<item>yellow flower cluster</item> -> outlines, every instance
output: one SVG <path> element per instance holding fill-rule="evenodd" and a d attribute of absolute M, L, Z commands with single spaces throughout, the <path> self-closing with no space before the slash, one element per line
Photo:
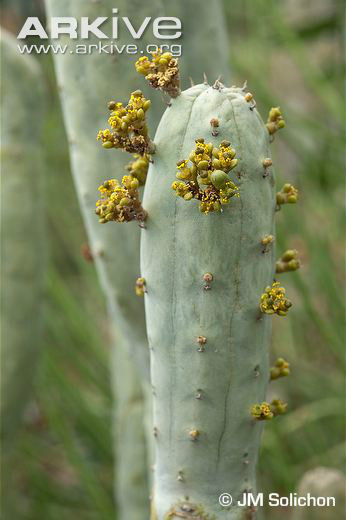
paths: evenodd
<path fill-rule="evenodd" d="M 282 402 L 280 399 L 274 399 L 270 404 L 266 402 L 262 402 L 261 404 L 256 404 L 252 407 L 251 411 L 251 415 L 257 420 L 269 420 L 278 415 L 286 414 L 287 408 L 287 404 Z"/>
<path fill-rule="evenodd" d="M 287 203 L 292 204 L 296 203 L 298 199 L 298 190 L 292 185 L 288 183 L 285 183 L 281 191 L 277 193 L 276 198 L 276 202 L 279 207 L 283 204 Z"/>
<path fill-rule="evenodd" d="M 275 240 L 275 237 L 272 235 L 266 235 L 262 238 L 261 243 L 264 246 L 262 250 L 262 253 L 267 253 L 270 249 L 271 246 Z"/>
<path fill-rule="evenodd" d="M 260 303 L 260 309 L 262 313 L 269 314 L 276 314 L 280 316 L 286 316 L 289 308 L 293 305 L 286 297 L 285 294 L 285 289 L 280 286 L 279 282 L 273 282 L 272 287 L 268 286 L 265 291 L 261 296 Z"/>
<path fill-rule="evenodd" d="M 142 156 L 138 154 L 135 154 L 134 157 L 135 160 L 129 163 L 126 168 L 128 170 L 129 174 L 133 179 L 138 181 L 137 187 L 142 186 L 145 184 L 146 179 L 149 166 L 149 157 L 146 153 Z"/>
<path fill-rule="evenodd" d="M 143 295 L 147 292 L 146 289 L 146 280 L 142 277 L 140 277 L 136 279 L 135 290 L 137 296 L 145 296 Z"/>
<path fill-rule="evenodd" d="M 262 402 L 261 404 L 257 404 L 252 407 L 251 411 L 251 415 L 257 420 L 269 420 L 273 418 L 273 413 L 271 410 L 270 404 L 266 402 Z"/>
<path fill-rule="evenodd" d="M 290 366 L 288 362 L 282 358 L 278 358 L 275 363 L 273 367 L 271 367 L 270 372 L 270 379 L 273 380 L 279 379 L 279 378 L 288 376 L 290 373 Z"/>
<path fill-rule="evenodd" d="M 300 262 L 298 258 L 298 251 L 296 250 L 287 250 L 276 263 L 276 273 L 281 273 L 289 271 L 294 271 L 300 268 Z"/>
<path fill-rule="evenodd" d="M 139 194 L 137 189 L 138 181 L 130 176 L 124 176 L 120 185 L 118 181 L 113 179 L 105 181 L 99 188 L 102 197 L 97 201 L 95 211 L 99 218 L 99 223 L 106 223 L 110 221 L 123 222 L 128 222 L 134 220 L 143 222 L 147 215 L 145 211 L 142 207 L 139 198 Z"/>
<path fill-rule="evenodd" d="M 278 130 L 284 128 L 286 125 L 285 120 L 283 119 L 280 107 L 274 107 L 270 109 L 266 126 L 270 135 L 271 135 L 275 134 Z"/>
<path fill-rule="evenodd" d="M 150 107 L 151 102 L 145 98 L 140 90 L 133 92 L 127 105 L 125 106 L 120 102 L 111 101 L 108 105 L 110 112 L 110 116 L 108 120 L 111 129 L 100 130 L 97 137 L 98 140 L 102 141 L 103 147 L 108 149 L 113 148 L 121 148 L 131 153 L 139 153 L 141 156 L 150 151 L 152 144 L 148 136 L 148 130 L 146 120 L 146 113 Z"/>
<path fill-rule="evenodd" d="M 173 98 L 177 97 L 180 93 L 180 82 L 178 60 L 174 58 L 172 54 L 169 52 L 162 53 L 159 48 L 157 52 L 152 53 L 152 60 L 145 56 L 141 57 L 135 64 L 137 72 L 145 76 L 150 85 L 154 88 L 166 92 Z"/>
<path fill-rule="evenodd" d="M 279 399 L 273 399 L 271 403 L 271 410 L 274 416 L 286 414 L 287 410 L 288 405 Z"/>
<path fill-rule="evenodd" d="M 233 196 L 239 197 L 239 189 L 229 178 L 227 174 L 236 166 L 238 161 L 234 158 L 236 153 L 228 141 L 222 141 L 219 147 L 215 147 L 212 143 L 205 143 L 204 139 L 200 138 L 195 141 L 196 145 L 194 150 L 191 153 L 188 160 L 182 160 L 177 163 L 178 170 L 176 176 L 182 182 L 174 181 L 171 188 L 175 191 L 177 196 L 181 197 L 188 201 L 194 199 L 198 200 L 200 209 L 203 213 L 207 214 L 214 211 L 221 211 L 223 204 L 228 204 Z"/>

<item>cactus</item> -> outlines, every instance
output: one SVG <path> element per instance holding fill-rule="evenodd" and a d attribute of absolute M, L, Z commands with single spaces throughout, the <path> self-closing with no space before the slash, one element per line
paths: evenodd
<path fill-rule="evenodd" d="M 202 520 L 214 518 L 246 519 L 255 511 L 236 505 L 246 491 L 256 491 L 255 472 L 262 428 L 261 421 L 286 413 L 287 404 L 276 398 L 270 404 L 263 401 L 271 374 L 268 362 L 271 333 L 271 314 L 285 316 L 292 305 L 280 283 L 275 280 L 274 218 L 277 206 L 274 175 L 269 149 L 273 134 L 285 124 L 279 109 L 271 109 L 267 128 L 257 111 L 253 95 L 244 88 L 226 88 L 217 80 L 212 87 L 205 82 L 181 93 L 175 84 L 173 98 L 161 121 L 154 140 L 155 152 L 149 169 L 143 202 L 147 217 L 141 240 L 141 278 L 145 283 L 145 298 L 154 402 L 155 469 L 152 509 L 152 519 L 195 518 Z M 226 490 L 233 496 L 234 505 L 224 508 L 218 501 L 219 495 Z M 280 361 L 277 367 L 281 375 L 287 375 L 288 364 Z M 150 65 L 143 57 L 136 65 L 137 70 Z M 163 82 L 162 90 L 170 91 L 170 85 Z M 172 196 L 170 185 L 178 197 Z"/>
<path fill-rule="evenodd" d="M 1 308 L 2 329 L 1 336 L 1 428 L 2 440 L 8 442 L 12 440 L 20 421 L 24 409 L 32 394 L 32 386 L 41 343 L 42 271 L 44 266 L 42 192 L 43 170 L 43 155 L 40 147 L 44 102 L 44 92 L 42 74 L 38 63 L 31 57 L 19 55 L 15 38 L 3 29 L 0 42 L 3 70 L 1 81 L 2 138 L 1 143 L 2 183 L 1 203 L 2 235 L 2 256 L 1 271 L 2 285 Z"/>
<path fill-rule="evenodd" d="M 138 395 L 142 391 L 138 379 L 149 380 L 149 355 L 146 336 L 143 299 L 135 294 L 134 285 L 138 295 L 145 293 L 136 280 L 139 275 L 139 228 L 135 226 L 99 226 L 93 214 L 96 190 L 105 174 L 121 176 L 128 159 L 125 155 L 112 150 L 98 148 L 95 142 L 95 124 L 100 129 L 103 124 L 103 107 L 112 95 L 124 102 L 135 83 L 136 73 L 134 69 L 130 72 L 125 56 L 93 55 L 87 56 L 67 55 L 54 55 L 55 64 L 64 112 L 64 116 L 69 139 L 73 174 L 93 255 L 114 325 L 137 370 L 128 361 L 123 365 L 124 353 L 118 352 L 116 337 L 112 375 L 116 391 L 122 393 L 121 380 L 126 378 L 132 382 L 133 388 L 126 387 L 127 395 L 119 395 L 116 417 L 120 417 L 123 424 L 127 416 L 124 410 L 131 402 L 131 394 L 136 395 L 136 404 L 138 412 Z M 187 2 L 180 0 L 169 6 L 160 0 L 148 3 L 135 1 L 129 3 L 122 0 L 117 5 L 120 16 L 128 16 L 136 28 L 148 16 L 156 17 L 161 15 L 181 17 L 185 27 L 182 41 L 176 42 L 184 44 L 185 81 L 189 83 L 189 75 L 197 82 L 204 72 L 214 76 L 221 71 L 227 76 L 228 64 L 226 50 L 228 46 L 219 0 L 213 0 L 206 5 L 194 0 Z M 118 504 L 124 518 L 142 518 L 147 504 L 147 500 L 140 505 L 134 496 L 130 499 L 119 490 L 125 488 L 121 482 L 131 481 L 131 474 L 137 475 L 142 471 L 134 466 L 132 457 L 126 462 L 126 454 L 131 455 L 131 448 L 124 448 L 128 444 L 141 443 L 143 438 L 142 421 L 135 411 L 132 420 L 137 417 L 137 426 L 131 429 L 139 434 L 136 440 L 120 433 L 128 431 L 125 426 L 117 428 L 115 452 L 122 451 L 121 469 L 116 466 L 117 481 L 116 485 Z M 72 3 L 65 0 L 45 0 L 49 16 L 89 16 L 92 20 L 98 16 L 111 16 L 114 5 L 110 0 L 99 2 L 87 2 L 76 0 Z M 150 109 L 149 120 L 156 126 L 165 106 L 160 96 L 156 97 Z M 145 43 L 155 43 L 146 33 L 139 43 L 144 48 Z M 200 40 L 200 32 L 197 27 L 201 22 L 206 39 Z M 117 42 L 119 46 L 130 43 L 123 35 Z M 198 7 L 198 20 L 190 15 Z M 106 33 L 110 26 L 105 24 L 101 27 Z M 101 142 L 107 143 L 104 135 L 100 135 Z M 99 43 L 92 38 L 87 43 Z M 201 59 L 196 59 L 197 48 Z M 202 59 L 206 63 L 201 70 Z M 150 409 L 150 402 L 144 405 Z M 108 144 L 104 148 L 114 148 Z M 72 43 L 84 43 L 78 40 Z M 129 473 L 120 475 L 120 471 Z"/>
<path fill-rule="evenodd" d="M 143 206 L 137 191 L 138 180 L 134 174 L 123 177 L 122 186 L 113 178 L 100 185 L 101 198 L 95 206 L 101 222 L 137 220 L 144 221 L 141 244 L 141 276 L 136 283 L 136 292 L 145 296 L 147 329 L 151 356 L 151 371 L 154 402 L 155 473 L 151 516 L 155 520 L 175 518 L 224 518 L 243 519 L 251 517 L 255 511 L 237 503 L 243 494 L 256 489 L 255 471 L 262 429 L 259 422 L 287 413 L 287 404 L 276 398 L 270 404 L 263 400 L 269 381 L 289 374 L 289 364 L 280 358 L 269 372 L 268 362 L 271 333 L 271 315 L 286 316 L 292 304 L 283 288 L 275 278 L 274 219 L 278 204 L 269 146 L 274 133 L 285 125 L 280 109 L 271 109 L 269 119 L 277 128 L 265 125 L 258 113 L 253 95 L 244 88 L 227 88 L 218 80 L 210 87 L 206 81 L 183 92 L 180 88 L 178 64 L 171 54 L 158 51 L 151 58 L 141 57 L 134 66 L 153 87 L 171 95 L 172 99 L 161 121 L 153 144 L 148 134 L 143 108 L 148 102 L 140 91 L 133 92 L 125 111 L 120 103 L 112 104 L 109 124 L 113 128 L 102 131 L 109 141 L 125 151 L 142 135 L 150 146 L 144 145 L 140 154 L 144 158 L 149 155 L 149 171 L 146 179 Z M 225 507 L 216 500 L 224 488 L 227 481 L 235 504 Z M 281 262 L 296 260 L 296 250 L 290 250 L 282 256 Z M 176 199 L 168 189 L 169 184 L 175 192 Z M 139 208 L 142 219 L 135 216 Z"/>
<path fill-rule="evenodd" d="M 126 343 L 116 333 L 115 348 L 116 355 L 112 357 L 113 372 L 117 376 L 112 378 L 116 411 L 113 417 L 114 423 L 113 431 L 115 451 L 115 465 L 117 477 L 114 481 L 114 495 L 117 499 L 117 518 L 124 519 L 130 518 L 134 520 L 141 520 L 148 509 L 149 499 L 149 488 L 147 484 L 148 476 L 149 454 L 147 448 L 143 421 L 146 415 L 145 404 L 141 387 L 138 381 L 138 375 L 129 356 Z"/>
<path fill-rule="evenodd" d="M 201 507 L 203 511 L 197 518 L 245 518 L 245 513 L 235 505 L 229 509 L 219 506 L 218 497 L 223 491 L 230 492 L 236 502 L 246 490 L 255 491 L 255 471 L 262 426 L 251 414 L 253 406 L 264 399 L 269 378 L 268 353 L 271 335 L 271 318 L 260 312 L 259 300 L 266 287 L 272 284 L 275 269 L 273 245 L 268 254 L 262 255 L 262 238 L 274 234 L 275 197 L 273 169 L 265 175 L 263 161 L 269 158 L 269 134 L 253 104 L 253 99 L 241 88 L 226 88 L 217 81 L 213 87 L 204 84 L 192 87 L 176 98 L 165 112 L 155 137 L 156 153 L 148 174 L 143 205 L 148 214 L 146 229 L 142 231 L 141 259 L 142 265 L 141 274 L 147 282 L 146 311 L 152 363 L 152 382 L 155 389 L 154 406 L 154 423 L 158 433 L 156 444 L 156 469 L 153 499 L 153 517 L 160 520 L 177 517 L 192 518 Z M 172 197 L 169 187 L 175 176 L 175 165 L 188 157 L 196 164 L 194 148 L 196 144 L 210 143 L 208 153 L 203 155 L 209 163 L 201 165 L 202 171 L 208 171 L 206 189 L 197 186 L 200 212 L 195 201 Z M 228 160 L 226 171 L 227 182 L 236 183 L 239 197 L 230 199 L 222 196 L 213 182 L 213 172 L 224 166 L 224 159 Z M 212 275 L 212 285 L 206 293 L 203 283 L 208 272 Z M 210 121 L 218 118 L 218 136 L 212 134 Z M 204 349 L 196 348 L 196 338 L 204 337 Z M 195 190 L 197 182 L 189 180 L 184 185 Z M 220 146 L 228 148 L 226 156 L 220 152 Z"/>

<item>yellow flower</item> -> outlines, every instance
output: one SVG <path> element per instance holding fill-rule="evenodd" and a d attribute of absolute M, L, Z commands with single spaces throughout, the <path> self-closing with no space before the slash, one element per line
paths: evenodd
<path fill-rule="evenodd" d="M 234 157 L 236 152 L 232 148 L 229 142 L 223 140 L 218 149 L 211 143 L 206 143 L 201 137 L 195 140 L 195 148 L 190 154 L 188 159 L 183 159 L 177 163 L 178 172 L 176 173 L 177 178 L 185 182 L 175 182 L 172 186 L 177 195 L 188 201 L 194 199 L 199 200 L 199 208 L 202 213 L 206 214 L 217 211 L 222 211 L 222 205 L 229 203 L 232 197 L 239 197 L 239 188 L 228 178 L 227 173 L 236 166 L 237 161 Z"/>
<path fill-rule="evenodd" d="M 145 296 L 143 295 L 147 292 L 146 289 L 146 280 L 142 277 L 140 277 L 136 279 L 135 290 L 137 296 Z"/>
<path fill-rule="evenodd" d="M 148 136 L 148 130 L 146 120 L 146 113 L 150 107 L 150 101 L 146 99 L 141 91 L 137 90 L 131 94 L 128 104 L 125 106 L 120 102 L 116 103 L 112 101 L 107 105 L 111 112 L 108 121 L 112 131 L 108 129 L 102 130 L 98 133 L 97 139 L 102 141 L 104 148 L 121 148 L 131 153 L 138 153 L 142 156 L 148 152 L 153 153 L 153 146 Z"/>
<path fill-rule="evenodd" d="M 288 405 L 281 400 L 279 399 L 273 399 L 271 403 L 270 408 L 273 415 L 274 416 L 286 414 Z"/>
<path fill-rule="evenodd" d="M 145 76 L 147 80 L 153 88 L 167 92 L 172 98 L 177 97 L 180 93 L 180 85 L 178 60 L 172 57 L 174 56 L 169 52 L 162 53 L 160 48 L 157 52 L 153 52 L 151 62 L 147 56 L 139 58 L 135 64 L 136 71 Z"/>
<path fill-rule="evenodd" d="M 257 420 L 268 420 L 272 419 L 274 415 L 272 411 L 271 412 L 271 408 L 270 404 L 266 402 L 262 402 L 261 404 L 256 404 L 252 407 L 251 411 L 251 415 Z"/>
<path fill-rule="evenodd" d="M 279 208 L 282 204 L 290 203 L 288 204 L 296 203 L 298 199 L 298 190 L 292 185 L 288 183 L 285 183 L 281 191 L 277 193 L 276 197 L 276 201 Z"/>
<path fill-rule="evenodd" d="M 272 135 L 278 131 L 280 129 L 284 128 L 286 125 L 285 120 L 283 119 L 280 107 L 274 107 L 270 109 L 266 126 L 270 135 Z"/>
<path fill-rule="evenodd" d="M 123 222 L 127 222 L 133 220 L 144 221 L 146 217 L 146 213 L 143 209 L 140 202 L 138 190 L 133 188 L 131 184 L 132 180 L 130 176 L 123 176 L 123 185 L 120 185 L 118 181 L 114 179 L 107 180 L 98 188 L 101 195 L 100 199 L 96 203 L 96 213 L 99 218 L 99 222 L 103 224 L 110 221 Z"/>
<path fill-rule="evenodd" d="M 134 154 L 134 160 L 128 164 L 126 168 L 129 172 L 132 179 L 132 187 L 136 188 L 145 184 L 149 166 L 149 157 L 146 153 L 142 156 L 138 154 Z"/>
<path fill-rule="evenodd" d="M 270 372 L 270 380 L 274 380 L 279 378 L 288 376 L 290 373 L 290 367 L 289 363 L 282 358 L 278 358 L 275 363 L 273 367 L 271 367 Z"/>
<path fill-rule="evenodd" d="M 269 314 L 276 314 L 280 316 L 285 316 L 292 304 L 285 296 L 285 289 L 280 286 L 279 282 L 273 282 L 272 286 L 266 288 L 260 299 L 260 309 L 262 313 Z"/>

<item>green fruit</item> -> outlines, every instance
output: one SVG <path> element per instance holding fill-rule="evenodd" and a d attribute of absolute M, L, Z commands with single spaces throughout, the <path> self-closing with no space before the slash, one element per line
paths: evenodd
<path fill-rule="evenodd" d="M 221 170 L 215 170 L 211 175 L 211 181 L 214 187 L 218 189 L 224 188 L 226 183 L 229 179 L 228 175 L 224 172 Z"/>

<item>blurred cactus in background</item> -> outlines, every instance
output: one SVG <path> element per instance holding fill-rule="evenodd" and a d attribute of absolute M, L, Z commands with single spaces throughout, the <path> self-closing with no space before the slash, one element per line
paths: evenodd
<path fill-rule="evenodd" d="M 149 503 L 149 488 L 147 482 L 143 482 L 142 503 L 135 497 L 137 488 L 129 484 L 141 474 L 142 478 L 150 463 L 149 456 L 145 468 L 140 468 L 144 455 L 139 456 L 137 465 L 133 464 L 132 445 L 143 446 L 143 416 L 139 413 L 144 406 L 140 404 L 140 396 L 144 393 L 149 397 L 149 354 L 146 337 L 143 300 L 136 295 L 134 288 L 139 272 L 139 228 L 99 226 L 94 214 L 95 193 L 105 172 L 122 177 L 127 161 L 125 154 L 115 153 L 97 146 L 95 139 L 95 127 L 102 128 L 104 107 L 112 96 L 124 101 L 135 85 L 137 74 L 124 57 L 95 54 L 85 57 L 67 54 L 54 56 L 57 77 L 64 113 L 65 123 L 69 141 L 72 170 L 91 250 L 99 276 L 115 331 L 115 345 L 113 351 L 113 377 L 116 403 L 115 422 L 115 459 L 118 451 L 121 463 L 116 465 L 115 493 L 122 518 L 140 519 Z M 214 36 L 201 42 L 199 31 L 193 28 L 197 20 L 190 19 L 191 29 L 184 32 L 183 40 L 179 42 L 184 44 L 184 64 L 187 83 L 190 76 L 197 81 L 206 72 L 216 77 L 221 73 L 228 77 L 227 39 L 220 2 L 215 0 L 207 6 L 194 1 L 188 3 L 180 1 L 168 7 L 160 0 L 153 2 L 116 3 L 119 11 L 123 10 L 135 25 L 151 14 L 156 17 L 165 13 L 170 16 L 178 16 L 185 20 L 193 13 L 197 5 L 199 11 L 198 24 L 203 23 L 205 33 Z M 80 0 L 74 2 L 46 0 L 48 16 L 88 16 L 93 19 L 100 15 L 109 16 L 114 5 L 109 0 L 98 3 L 86 4 Z M 149 120 L 156 126 L 164 109 L 164 102 L 158 95 L 151 104 Z M 140 41 L 141 47 L 154 42 L 147 33 Z M 100 137 L 106 146 L 109 142 L 104 132 Z M 127 43 L 126 35 L 117 40 L 118 44 Z M 196 59 L 194 52 L 199 47 L 200 60 Z M 210 18 L 210 9 L 215 15 Z M 150 412 L 150 403 L 145 408 Z M 129 439 L 129 425 L 132 433 Z M 151 440 L 151 423 L 149 427 Z M 107 32 L 106 23 L 103 29 Z M 217 55 L 219 60 L 212 59 Z"/>
<path fill-rule="evenodd" d="M 1 76 L 1 164 L 2 168 L 1 201 L 2 248 L 1 257 L 1 273 L 2 283 L 1 306 L 1 434 L 2 442 L 11 442 L 22 419 L 23 412 L 31 398 L 34 377 L 42 344 L 42 313 L 44 268 L 45 264 L 43 176 L 44 172 L 44 150 L 41 145 L 43 118 L 43 112 L 46 107 L 45 92 L 42 73 L 39 65 L 33 57 L 19 55 L 14 37 L 2 29 L 0 44 L 3 72 Z"/>

